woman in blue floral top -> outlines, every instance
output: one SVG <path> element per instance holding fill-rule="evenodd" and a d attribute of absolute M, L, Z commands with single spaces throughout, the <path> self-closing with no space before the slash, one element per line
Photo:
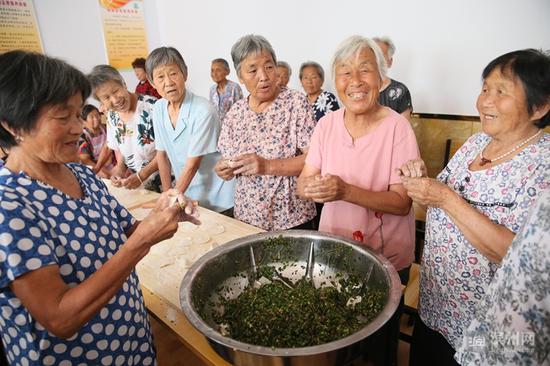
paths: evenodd
<path fill-rule="evenodd" d="M 324 69 L 316 62 L 310 61 L 302 64 L 300 68 L 299 75 L 300 81 L 306 93 L 309 103 L 312 107 L 316 121 L 319 121 L 323 116 L 332 111 L 340 109 L 336 96 L 328 91 L 322 90 L 322 86 L 324 82 Z"/>
<path fill-rule="evenodd" d="M 115 186 L 134 190 L 144 184 L 145 188 L 160 192 L 160 179 L 157 173 L 158 167 L 156 158 L 155 141 L 153 126 L 153 107 L 156 101 L 154 97 L 130 93 L 127 89 L 123 78 L 116 69 L 108 65 L 97 65 L 88 76 L 92 87 L 93 94 L 107 112 L 107 144 L 110 149 L 120 152 L 122 157 L 112 171 L 111 180 Z"/>
<path fill-rule="evenodd" d="M 410 197 L 421 205 L 428 206 L 425 243 L 421 271 L 419 313 L 421 320 L 415 324 L 411 349 L 411 365 L 439 365 L 456 364 L 453 358 L 454 352 L 461 344 L 464 333 L 477 311 L 479 302 L 485 297 L 488 286 L 515 235 L 526 220 L 528 211 L 542 191 L 550 185 L 550 135 L 541 130 L 550 123 L 550 57 L 536 50 L 522 50 L 505 54 L 492 61 L 483 71 L 483 86 L 477 102 L 483 132 L 474 135 L 463 145 L 436 179 L 427 178 L 425 164 L 420 160 L 408 162 L 402 167 L 403 181 Z"/>

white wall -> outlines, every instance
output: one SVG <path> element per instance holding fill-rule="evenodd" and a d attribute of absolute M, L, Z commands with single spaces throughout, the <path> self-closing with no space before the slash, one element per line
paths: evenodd
<path fill-rule="evenodd" d="M 300 63 L 313 59 L 323 65 L 327 74 L 326 89 L 333 90 L 329 65 L 331 57 L 339 43 L 350 34 L 361 34 L 366 36 L 385 35 L 392 37 L 397 47 L 390 76 L 405 83 L 411 91 L 415 112 L 476 115 L 475 100 L 479 91 L 481 69 L 491 60 L 508 51 L 529 47 L 550 49 L 550 0 L 404 0 L 382 1 L 353 0 L 280 0 L 271 2 L 260 0 L 208 0 L 200 1 L 178 0 L 144 0 L 149 51 L 163 44 L 179 48 L 189 66 L 188 87 L 199 95 L 207 96 L 210 85 L 210 62 L 213 58 L 224 57 L 230 62 L 230 48 L 241 35 L 252 33 L 262 34 L 271 42 L 279 59 L 289 62 L 294 70 L 290 83 L 291 87 L 301 90 L 297 74 Z M 65 59 L 86 73 L 95 65 L 106 62 L 98 0 L 34 0 L 36 12 L 46 54 Z M 137 82 L 132 72 L 123 72 L 131 91 Z M 236 81 L 234 70 L 229 77 Z"/>
<path fill-rule="evenodd" d="M 222 1 L 157 0 L 158 22 L 162 44 L 174 46 L 180 50 L 189 66 L 188 88 L 205 97 L 212 82 L 209 75 L 210 61 L 217 57 L 223 57 L 230 61 L 230 48 L 240 36 L 251 33 L 263 34 L 272 44 L 279 59 L 289 62 L 294 70 L 289 86 L 301 90 L 297 74 L 300 63 L 310 59 L 320 62 L 328 75 L 325 87 L 332 90 L 329 62 L 338 44 L 349 35 L 360 34 L 367 36 L 386 35 L 392 37 L 397 47 L 390 76 L 405 83 L 411 90 L 415 112 L 477 115 L 475 100 L 479 92 L 481 71 L 488 62 L 505 52 L 528 47 L 550 49 L 550 0 L 461 0 L 457 1 L 423 0 L 364 1 L 358 0 L 284 0 L 272 1 L 244 0 Z M 233 71 L 229 78 L 237 79 Z"/>
<path fill-rule="evenodd" d="M 45 53 L 50 56 L 57 57 L 65 60 L 87 74 L 96 64 L 104 64 L 108 62 L 103 36 L 100 12 L 99 0 L 34 0 L 35 11 Z M 161 45 L 158 29 L 158 20 L 156 4 L 154 0 L 144 0 L 144 8 L 149 51 Z M 132 70 L 122 72 L 130 90 L 134 90 L 137 80 Z"/>

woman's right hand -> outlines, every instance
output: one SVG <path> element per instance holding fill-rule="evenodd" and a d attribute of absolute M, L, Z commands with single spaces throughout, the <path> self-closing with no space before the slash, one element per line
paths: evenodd
<path fill-rule="evenodd" d="M 405 164 L 404 164 L 397 170 L 399 176 L 410 178 L 416 178 L 427 177 L 427 168 L 424 161 L 421 159 L 408 160 Z"/>
<path fill-rule="evenodd" d="M 214 168 L 217 175 L 221 178 L 225 180 L 230 180 L 234 178 L 235 177 L 234 172 L 234 168 L 231 167 L 231 160 L 222 157 L 216 164 Z"/>

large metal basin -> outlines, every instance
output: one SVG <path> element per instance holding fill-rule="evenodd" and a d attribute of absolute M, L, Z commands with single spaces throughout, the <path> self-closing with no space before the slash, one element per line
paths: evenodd
<path fill-rule="evenodd" d="M 317 366 L 330 365 L 343 365 L 357 358 L 362 351 L 361 342 L 377 330 L 390 319 L 397 307 L 401 296 L 401 284 L 396 271 L 387 259 L 362 246 L 355 245 L 353 241 L 341 237 L 313 231 L 299 230 L 284 231 L 256 234 L 231 241 L 214 249 L 203 256 L 189 269 L 182 281 L 180 289 L 180 302 L 184 312 L 192 324 L 207 338 L 214 350 L 229 362 L 235 365 L 260 366 L 265 365 L 313 365 Z M 383 310 L 363 328 L 350 336 L 328 343 L 316 346 L 297 348 L 276 348 L 260 346 L 244 343 L 222 335 L 219 331 L 219 327 L 208 315 L 212 307 L 216 307 L 219 301 L 218 289 L 222 286 L 232 288 L 236 297 L 248 285 L 254 265 L 272 264 L 276 266 L 282 263 L 293 263 L 283 271 L 282 275 L 294 281 L 304 277 L 308 262 L 311 262 L 311 275 L 314 283 L 320 283 L 338 272 L 359 275 L 364 280 L 367 288 L 387 290 Z M 265 245 L 265 239 L 278 236 L 292 240 L 291 250 L 279 251 Z"/>

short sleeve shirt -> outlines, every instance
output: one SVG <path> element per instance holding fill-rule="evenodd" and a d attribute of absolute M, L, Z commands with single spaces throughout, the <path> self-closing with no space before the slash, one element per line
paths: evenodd
<path fill-rule="evenodd" d="M 222 93 L 218 93 L 217 88 L 217 84 L 212 86 L 210 89 L 209 97 L 210 101 L 215 107 L 218 113 L 220 123 L 223 122 L 226 114 L 234 103 L 239 100 L 243 98 L 243 94 L 240 85 L 230 80 L 228 80 L 226 85 Z"/>
<path fill-rule="evenodd" d="M 204 98 L 195 95 L 188 90 L 180 109 L 175 129 L 171 122 L 168 111 L 168 102 L 165 98 L 157 101 L 154 110 L 154 127 L 156 139 L 156 150 L 165 151 L 170 161 L 173 173 L 177 180 L 180 176 L 188 158 L 202 156 L 200 165 L 185 193 L 189 197 L 198 201 L 201 206 L 220 212 L 229 208 L 233 207 L 234 187 L 234 181 L 224 181 L 215 173 L 214 166 L 221 157 L 216 148 L 220 130 L 217 113 L 209 102 Z"/>
<path fill-rule="evenodd" d="M 329 174 L 338 176 L 348 183 L 366 190 L 377 192 L 387 192 L 390 185 L 402 183 L 395 170 L 409 160 L 418 158 L 419 152 L 415 136 L 409 122 L 394 111 L 387 109 L 388 114 L 372 132 L 357 139 L 353 140 L 346 128 L 344 122 L 345 109 L 343 108 L 322 118 L 318 123 L 315 129 L 306 161 L 307 164 L 320 170 L 322 175 Z M 354 231 L 362 231 L 366 245 L 378 252 L 382 252 L 398 270 L 408 267 L 412 262 L 414 254 L 414 214 L 412 210 L 406 216 L 399 216 L 386 213 L 382 214 L 358 205 L 343 201 L 325 202 L 321 216 L 319 230 L 351 238 Z"/>
<path fill-rule="evenodd" d="M 540 196 L 528 217 L 527 221 L 515 238 L 487 290 L 487 294 L 480 303 L 457 351 L 455 358 L 463 365 L 507 365 L 514 366 L 549 365 L 548 353 L 550 346 L 550 253 L 550 189 L 546 189 Z"/>
<path fill-rule="evenodd" d="M 107 121 L 107 143 L 109 148 L 120 151 L 124 159 L 126 166 L 135 172 L 138 172 L 153 160 L 156 152 L 155 147 L 155 141 L 153 125 L 153 109 L 156 99 L 152 97 L 144 95 L 138 95 L 138 99 L 135 112 L 133 116 L 129 121 L 123 122 L 117 112 L 109 111 Z"/>
<path fill-rule="evenodd" d="M 407 87 L 402 83 L 392 79 L 390 79 L 391 81 L 389 86 L 385 89 L 380 92 L 379 97 L 379 103 L 384 106 L 388 107 L 400 114 L 409 109 L 413 110 L 412 102 L 410 93 Z"/>
<path fill-rule="evenodd" d="M 262 113 L 255 112 L 249 107 L 248 98 L 239 100 L 231 109 L 224 120 L 218 146 L 224 158 L 231 159 L 247 153 L 254 153 L 266 159 L 283 159 L 298 156 L 301 149 L 307 149 L 315 123 L 310 106 L 302 93 L 284 87 L 271 105 Z M 263 175 L 237 176 L 234 212 L 235 218 L 266 230 L 281 230 L 295 227 L 312 219 L 316 213 L 314 202 L 300 199 L 296 193 L 297 177 Z"/>
<path fill-rule="evenodd" d="M 428 207 L 425 240 L 421 271 L 419 309 L 420 316 L 427 326 L 443 335 L 454 349 L 461 345 L 463 333 L 470 323 L 498 267 L 479 252 L 466 238 L 446 212 L 439 208 Z M 545 133 L 537 143 L 528 146 L 510 160 L 485 170 L 471 171 L 469 166 L 490 141 L 490 137 L 482 132 L 473 136 L 460 148 L 437 178 L 457 193 L 467 202 L 494 222 L 504 226 L 516 234 L 526 221 L 527 214 L 539 195 L 550 185 L 550 134 Z"/>
<path fill-rule="evenodd" d="M 112 299 L 74 335 L 68 339 L 61 339 L 48 332 L 29 312 L 8 286 L 12 281 L 28 272 L 51 265 L 59 266 L 59 275 L 69 287 L 78 286 L 98 270 L 116 253 L 127 238 L 126 232 L 136 221 L 108 192 L 106 187 L 89 168 L 78 164 L 67 164 L 77 178 L 84 193 L 82 199 L 75 199 L 48 185 L 30 178 L 22 172 L 14 173 L 5 168 L 0 168 L 0 332 L 9 363 L 16 365 L 35 364 L 48 365 L 151 365 L 156 363 L 152 340 L 151 330 L 136 273 L 132 272 Z"/>

